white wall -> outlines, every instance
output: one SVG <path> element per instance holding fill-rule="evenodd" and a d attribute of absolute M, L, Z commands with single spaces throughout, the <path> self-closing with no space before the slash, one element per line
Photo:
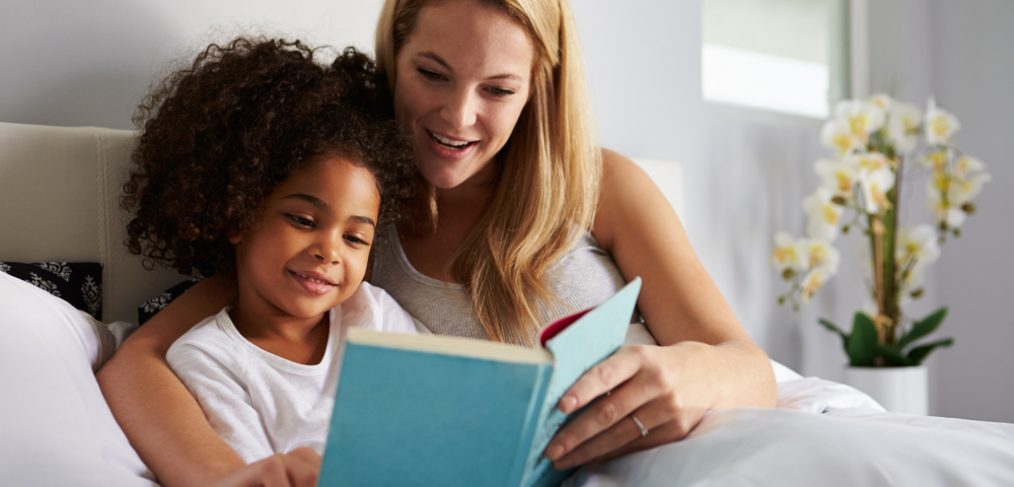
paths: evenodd
<path fill-rule="evenodd" d="M 938 271 L 938 293 L 941 302 L 951 307 L 945 330 L 956 338 L 956 346 L 940 354 L 934 372 L 938 385 L 937 413 L 1014 423 L 1014 355 L 1011 351 L 1014 335 L 1014 260 L 1009 252 L 1014 246 L 1014 193 L 1010 189 L 1014 181 L 1014 140 L 1011 120 L 1014 111 L 1014 3 L 1009 0 L 967 0 L 959 3 L 947 0 L 932 0 L 932 18 L 929 45 L 934 54 L 932 72 L 935 93 L 939 103 L 956 113 L 963 125 L 957 140 L 962 148 L 986 162 L 994 178 L 977 201 L 979 212 L 968 220 L 961 238 L 947 242 Z"/>
<path fill-rule="evenodd" d="M 297 2 L 281 2 L 270 0 L 217 0 L 209 2 L 194 0 L 46 0 L 5 0 L 0 15 L 0 121 L 62 125 L 95 125 L 131 129 L 130 116 L 157 74 L 167 74 L 169 61 L 188 61 L 209 42 L 224 42 L 241 32 L 280 34 L 318 44 L 341 46 L 352 44 L 372 52 L 374 28 L 381 0 L 301 0 Z"/>
<path fill-rule="evenodd" d="M 844 320 L 864 298 L 861 270 L 846 267 L 816 303 L 797 315 L 774 304 L 781 284 L 768 265 L 772 234 L 779 229 L 800 232 L 804 221 L 800 201 L 816 185 L 812 162 L 828 153 L 817 141 L 821 122 L 706 104 L 700 98 L 700 2 L 692 0 L 572 0 L 582 41 L 595 114 L 604 144 L 631 156 L 682 161 L 687 185 L 684 220 L 698 253 L 752 336 L 774 357 L 808 374 L 838 379 L 844 359 L 838 339 L 815 325 L 818 315 Z M 1014 373 L 1014 354 L 1007 352 L 1014 340 L 1014 324 L 1004 306 L 1014 265 L 999 249 L 1013 248 L 1011 192 L 1003 190 L 1012 175 L 1009 120 L 1014 108 L 1011 90 L 1014 3 L 1007 0 L 969 0 L 958 5 L 947 0 L 870 0 L 870 87 L 918 101 L 932 92 L 965 123 L 959 144 L 988 163 L 995 178 L 981 198 L 982 213 L 970 219 L 965 237 L 947 245 L 938 268 L 941 284 L 920 306 L 950 304 L 952 313 L 942 330 L 957 337 L 957 345 L 931 359 L 936 383 L 933 412 L 962 417 L 1014 421 Z M 285 4 L 275 1 L 51 0 L 6 0 L 0 20 L 0 120 L 57 125 L 97 125 L 128 128 L 135 105 L 170 59 L 187 59 L 210 40 L 224 41 L 237 32 L 252 30 L 341 46 L 354 44 L 372 52 L 372 35 L 380 0 L 311 0 Z"/>

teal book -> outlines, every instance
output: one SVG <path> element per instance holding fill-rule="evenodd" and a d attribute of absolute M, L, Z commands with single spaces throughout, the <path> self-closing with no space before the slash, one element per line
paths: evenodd
<path fill-rule="evenodd" d="M 552 323 L 542 333 L 543 348 L 536 349 L 457 337 L 382 333 L 356 329 L 348 329 L 335 403 L 321 469 L 320 486 L 541 486 L 558 484 L 572 472 L 555 470 L 542 453 L 558 429 L 570 418 L 557 408 L 558 400 L 583 373 L 615 352 L 623 344 L 640 288 L 641 280 L 637 278 L 601 305 Z"/>

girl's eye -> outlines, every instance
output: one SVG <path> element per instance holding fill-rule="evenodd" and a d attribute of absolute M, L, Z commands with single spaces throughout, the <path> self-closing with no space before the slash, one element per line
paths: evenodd
<path fill-rule="evenodd" d="M 305 228 L 314 228 L 315 225 L 313 220 L 300 215 L 290 214 L 285 215 L 291 222 L 297 226 Z"/>
<path fill-rule="evenodd" d="M 348 242 L 354 246 L 368 246 L 369 242 L 355 235 L 347 235 L 345 238 Z"/>
<path fill-rule="evenodd" d="M 447 79 L 439 73 L 423 68 L 417 68 L 417 71 L 425 78 L 432 81 L 441 81 Z"/>

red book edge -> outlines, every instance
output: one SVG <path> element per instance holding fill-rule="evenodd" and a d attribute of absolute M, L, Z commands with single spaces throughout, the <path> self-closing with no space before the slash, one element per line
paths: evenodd
<path fill-rule="evenodd" d="M 589 312 L 593 307 L 585 310 L 566 316 L 557 320 L 546 327 L 543 330 L 540 334 L 540 342 L 543 348 L 545 347 L 547 342 Z"/>

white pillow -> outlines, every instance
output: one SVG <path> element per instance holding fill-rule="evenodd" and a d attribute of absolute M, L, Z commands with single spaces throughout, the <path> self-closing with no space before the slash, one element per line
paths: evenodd
<path fill-rule="evenodd" d="M 0 274 L 0 409 L 0 485 L 65 485 L 86 486 L 155 485 L 150 474 L 116 423 L 99 389 L 93 371 L 111 352 L 116 343 L 107 329 L 89 319 L 64 301 L 8 275 Z"/>

